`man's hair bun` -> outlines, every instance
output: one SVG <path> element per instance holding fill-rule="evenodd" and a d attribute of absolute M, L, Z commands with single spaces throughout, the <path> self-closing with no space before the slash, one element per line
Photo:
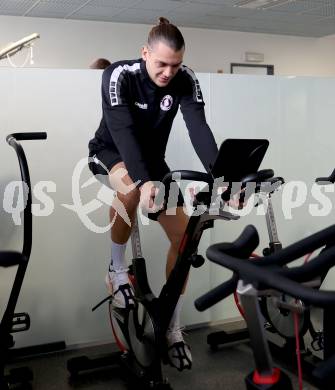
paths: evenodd
<path fill-rule="evenodd" d="M 169 20 L 164 17 L 160 17 L 159 16 L 157 25 L 159 25 L 170 24 Z"/>

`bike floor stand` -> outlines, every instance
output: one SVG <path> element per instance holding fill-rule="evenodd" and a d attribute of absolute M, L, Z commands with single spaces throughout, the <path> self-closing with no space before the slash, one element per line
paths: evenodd
<path fill-rule="evenodd" d="M 173 390 L 167 380 L 163 383 L 152 386 L 149 380 L 145 376 L 144 371 L 132 360 L 127 352 L 116 351 L 109 353 L 88 357 L 89 356 L 80 356 L 72 358 L 67 361 L 67 368 L 70 375 L 70 382 L 76 380 L 82 374 L 97 371 L 107 370 L 109 368 L 118 368 L 121 372 L 120 378 L 124 381 L 128 390 L 136 389 L 137 390 Z"/>
<path fill-rule="evenodd" d="M 219 345 L 224 345 L 229 343 L 246 341 L 250 339 L 249 333 L 247 328 L 242 328 L 244 329 L 239 329 L 228 331 L 223 330 L 212 332 L 207 335 L 207 343 L 210 347 L 213 351 L 214 350 L 218 349 Z"/>
<path fill-rule="evenodd" d="M 271 378 L 267 378 L 268 380 L 262 378 L 258 378 L 257 373 L 253 371 L 253 372 L 248 375 L 245 379 L 246 389 L 249 390 L 293 390 L 292 384 L 287 374 L 280 370 L 274 372 L 274 373 L 278 372 L 279 380 L 276 374 L 273 375 L 274 382 L 272 382 Z"/>
<path fill-rule="evenodd" d="M 66 349 L 66 345 L 64 341 L 50 343 L 33 346 L 9 349 L 8 357 L 9 357 L 8 363 L 12 365 L 17 363 L 19 364 L 20 359 L 25 359 L 32 356 L 37 356 L 43 354 L 61 351 Z M 6 368 L 4 378 L 5 384 L 0 387 L 1 390 L 12 389 L 19 390 L 28 390 L 32 389 L 31 381 L 32 382 L 34 378 L 33 371 L 29 367 L 23 366 L 18 366 L 20 367 Z"/>
<path fill-rule="evenodd" d="M 82 373 L 87 371 L 96 370 L 101 369 L 99 370 L 105 369 L 109 367 L 119 365 L 121 361 L 122 352 L 116 351 L 117 352 L 107 354 L 92 356 L 93 357 L 83 356 L 73 357 L 67 361 L 67 369 L 71 377 L 75 378 Z"/>
<path fill-rule="evenodd" d="M 267 336 L 268 334 L 268 344 L 273 358 L 281 365 L 285 366 L 286 369 L 294 374 L 297 374 L 296 343 L 295 339 L 285 339 L 275 333 L 275 338 L 271 337 L 271 333 L 268 329 Z M 301 358 L 301 363 L 303 375 L 305 380 L 312 385 L 322 389 L 328 389 L 328 387 L 323 384 L 322 380 L 314 376 L 314 371 L 319 364 L 322 363 L 322 360 L 304 347 L 304 342 L 303 338 L 300 338 Z M 276 340 L 281 338 L 282 342 L 282 345 Z M 333 384 L 329 389 L 333 390 L 335 388 Z"/>

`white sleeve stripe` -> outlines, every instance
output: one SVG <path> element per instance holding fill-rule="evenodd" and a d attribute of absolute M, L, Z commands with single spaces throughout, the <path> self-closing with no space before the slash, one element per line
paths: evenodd
<path fill-rule="evenodd" d="M 122 99 L 120 95 L 120 91 L 121 83 L 123 79 L 123 73 L 126 72 L 137 73 L 140 69 L 140 63 L 138 62 L 131 65 L 127 65 L 127 64 L 116 67 L 113 71 L 110 78 L 109 91 L 111 107 L 120 104 L 121 101 L 122 103 Z"/>
<path fill-rule="evenodd" d="M 199 82 L 194 73 L 194 72 L 184 65 L 182 65 L 182 71 L 186 72 L 191 78 L 193 82 L 193 86 L 194 98 L 196 102 L 203 102 L 202 94 Z"/>

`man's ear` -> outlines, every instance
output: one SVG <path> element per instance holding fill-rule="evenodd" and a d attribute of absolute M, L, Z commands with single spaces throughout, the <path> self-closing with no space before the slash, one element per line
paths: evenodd
<path fill-rule="evenodd" d="M 149 50 L 147 46 L 145 46 L 147 45 L 143 46 L 141 52 L 142 58 L 145 62 L 147 59 L 147 58 Z"/>

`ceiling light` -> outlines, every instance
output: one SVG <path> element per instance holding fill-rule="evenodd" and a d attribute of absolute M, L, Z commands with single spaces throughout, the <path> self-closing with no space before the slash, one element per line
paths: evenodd
<path fill-rule="evenodd" d="M 25 47 L 29 47 L 32 43 L 32 41 L 40 37 L 39 33 L 34 33 L 30 35 L 23 38 L 18 41 L 13 43 L 9 43 L 7 46 L 0 50 L 0 60 L 13 55 Z"/>

